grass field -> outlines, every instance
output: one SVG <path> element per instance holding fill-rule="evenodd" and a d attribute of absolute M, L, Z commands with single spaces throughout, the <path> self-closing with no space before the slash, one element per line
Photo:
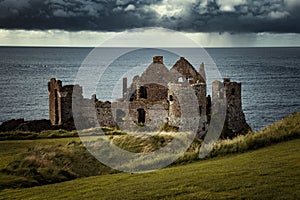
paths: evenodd
<path fill-rule="evenodd" d="M 296 139 L 291 141 L 281 143 L 257 150 L 235 155 L 229 155 L 224 157 L 216 158 L 185 165 L 172 167 L 148 173 L 140 174 L 132 174 L 122 173 L 110 175 L 96 176 L 78 179 L 61 183 L 21 189 L 5 189 L 0 192 L 0 199 L 159 199 L 228 199 L 232 198 L 249 199 L 300 199 L 300 139 Z"/>
<path fill-rule="evenodd" d="M 300 166 L 299 152 L 300 136 L 300 112 L 290 115 L 258 132 L 239 136 L 230 140 L 219 140 L 212 150 L 204 160 L 198 161 L 199 149 L 203 144 L 201 139 L 196 139 L 185 154 L 172 164 L 172 167 L 146 174 L 128 174 L 120 173 L 100 163 L 89 153 L 81 143 L 75 131 L 69 132 L 63 130 L 45 131 L 41 133 L 21 132 L 14 132 L 0 133 L 0 198 L 24 199 L 31 199 L 84 198 L 125 199 L 134 197 L 138 199 L 175 198 L 215 199 L 224 198 L 299 198 Z M 105 135 L 102 139 L 108 140 L 123 149 L 133 152 L 150 152 L 165 146 L 172 140 L 173 136 L 163 135 L 153 135 L 149 137 L 133 136 L 115 129 L 105 128 Z M 88 137 L 95 137 L 94 130 L 85 130 Z M 112 158 L 109 154 L 105 154 L 108 158 Z"/>
<path fill-rule="evenodd" d="M 14 160 L 20 155 L 29 151 L 27 150 L 30 149 L 38 145 L 64 145 L 66 144 L 74 141 L 78 142 L 81 140 L 78 138 L 58 138 L 56 139 L 49 139 L 29 140 L 10 140 L 0 141 L 0 156 L 1 160 L 0 165 L 0 169 L 5 167 L 8 164 Z"/>

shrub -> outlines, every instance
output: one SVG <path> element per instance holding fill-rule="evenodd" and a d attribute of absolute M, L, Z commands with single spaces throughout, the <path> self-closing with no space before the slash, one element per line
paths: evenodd
<path fill-rule="evenodd" d="M 208 157 L 212 157 L 224 155 L 231 153 L 240 153 L 244 152 L 248 150 L 253 150 L 274 144 L 280 142 L 298 138 L 300 138 L 300 112 L 289 115 L 284 119 L 264 128 L 263 130 L 254 133 L 249 131 L 248 134 L 238 136 L 230 140 L 228 139 L 218 141 L 215 145 L 213 149 L 210 153 Z"/>
<path fill-rule="evenodd" d="M 162 131 L 167 132 L 178 132 L 179 128 L 180 127 L 170 125 L 167 123 L 165 123 L 161 125 L 160 128 L 161 133 Z"/>

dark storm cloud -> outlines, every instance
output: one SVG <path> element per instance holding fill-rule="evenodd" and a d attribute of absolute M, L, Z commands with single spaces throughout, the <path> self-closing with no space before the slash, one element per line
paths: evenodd
<path fill-rule="evenodd" d="M 29 30 L 34 29 L 40 30 L 55 29 L 59 29 L 71 31 L 88 30 L 111 31 L 120 31 L 125 29 L 156 26 L 178 30 L 192 32 L 230 32 L 234 33 L 245 32 L 271 32 L 300 33 L 300 29 L 299 25 L 300 17 L 299 11 L 300 7 L 296 0 L 207 0 L 200 0 L 190 3 L 182 3 L 179 5 L 180 11 L 173 14 L 167 12 L 171 10 L 154 10 L 158 6 L 167 5 L 166 9 L 179 8 L 175 6 L 178 1 L 154 0 L 48 0 L 44 1 L 40 0 L 0 0 L 0 28 L 5 29 L 25 29 Z M 290 2 L 297 2 L 292 7 Z"/>
<path fill-rule="evenodd" d="M 232 5 L 232 10 L 222 10 L 222 6 L 230 5 L 220 1 L 210 0 L 206 7 L 202 7 L 200 1 L 192 6 L 186 18 L 173 19 L 173 21 L 180 25 L 176 28 L 190 31 L 213 32 L 231 32 L 235 33 L 246 32 L 266 32 L 289 33 L 300 33 L 300 28 L 299 24 L 300 18 L 299 12 L 300 8 L 300 4 L 289 9 L 287 5 L 283 0 L 248 0 L 243 3 L 233 6 Z M 235 2 L 233 0 L 226 2 Z"/>
<path fill-rule="evenodd" d="M 144 11 L 143 6 L 159 2 L 159 0 L 148 0 L 144 1 L 126 0 L 92 0 L 88 1 L 82 0 L 49 0 L 45 1 L 37 0 L 23 0 L 19 1 L 15 0 L 2 0 L 0 3 L 0 28 L 9 29 L 37 29 L 41 30 L 50 29 L 60 29 L 73 31 L 82 30 L 92 30 L 115 31 L 136 27 L 155 26 L 153 20 L 157 18 L 155 11 Z"/>

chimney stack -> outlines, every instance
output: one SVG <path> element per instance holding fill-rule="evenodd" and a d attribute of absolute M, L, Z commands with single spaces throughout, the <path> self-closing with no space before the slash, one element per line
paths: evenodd
<path fill-rule="evenodd" d="M 153 63 L 163 64 L 163 56 L 154 56 L 153 59 Z"/>
<path fill-rule="evenodd" d="M 123 98 L 126 98 L 127 92 L 127 77 L 124 77 L 123 80 Z"/>

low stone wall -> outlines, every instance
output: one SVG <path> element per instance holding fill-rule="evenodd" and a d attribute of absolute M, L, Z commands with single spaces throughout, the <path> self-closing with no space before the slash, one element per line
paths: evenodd
<path fill-rule="evenodd" d="M 72 120 L 71 120 L 67 123 L 63 124 L 65 125 L 55 126 L 51 125 L 51 124 L 50 120 L 43 119 L 41 120 L 36 120 L 26 121 L 23 119 L 13 119 L 3 122 L 0 126 L 0 132 L 18 131 L 33 132 L 40 132 L 46 130 L 54 130 L 63 129 L 71 131 L 76 129 Z"/>

